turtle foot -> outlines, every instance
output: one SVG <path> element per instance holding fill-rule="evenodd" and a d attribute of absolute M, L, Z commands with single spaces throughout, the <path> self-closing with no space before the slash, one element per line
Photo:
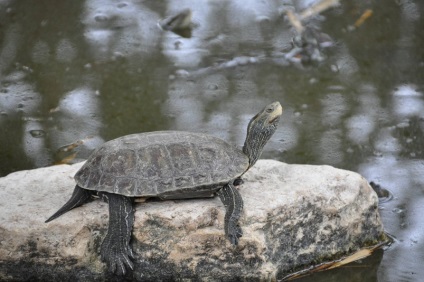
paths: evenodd
<path fill-rule="evenodd" d="M 122 246 L 119 242 L 115 242 L 110 238 L 105 238 L 101 248 L 101 257 L 103 261 L 105 261 L 109 269 L 112 273 L 116 273 L 118 275 L 125 275 L 128 267 L 133 271 L 134 265 L 131 260 L 134 256 L 130 246 Z"/>

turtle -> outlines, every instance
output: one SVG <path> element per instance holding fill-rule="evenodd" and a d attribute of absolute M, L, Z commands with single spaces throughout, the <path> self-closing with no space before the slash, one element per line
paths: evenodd
<path fill-rule="evenodd" d="M 105 237 L 101 245 L 101 259 L 105 261 L 109 270 L 118 275 L 125 275 L 128 268 L 133 269 L 134 255 L 130 244 L 135 212 L 134 205 L 137 198 L 157 198 L 161 200 L 167 200 L 214 197 L 218 195 L 225 207 L 224 231 L 226 236 L 232 245 L 236 245 L 243 233 L 238 221 L 243 210 L 243 200 L 236 186 L 240 185 L 243 174 L 253 166 L 259 158 L 265 145 L 276 130 L 282 113 L 282 108 L 279 102 L 273 102 L 264 108 L 248 122 L 246 138 L 243 147 L 240 149 L 219 138 L 207 134 L 181 131 L 156 131 L 127 135 L 107 142 L 95 150 L 74 176 L 76 183 L 72 196 L 59 210 L 46 220 L 46 223 L 83 204 L 97 197 L 108 203 L 109 209 L 109 226 Z"/>

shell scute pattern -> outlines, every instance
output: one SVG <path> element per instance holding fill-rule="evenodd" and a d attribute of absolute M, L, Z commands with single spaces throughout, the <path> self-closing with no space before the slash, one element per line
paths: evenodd
<path fill-rule="evenodd" d="M 156 196 L 174 191 L 196 190 L 200 186 L 204 187 L 213 186 L 227 182 L 241 175 L 248 168 L 248 158 L 239 150 L 219 138 L 203 134 L 184 132 L 155 132 L 130 135 L 107 142 L 99 149 L 93 155 L 75 176 L 76 181 L 81 187 L 92 190 L 98 190 L 131 196 Z"/>
<path fill-rule="evenodd" d="M 99 186 L 103 188 L 102 190 L 107 191 L 113 192 L 114 190 L 116 179 L 117 178 L 112 175 L 103 173 L 101 177 L 99 182 Z"/>
<path fill-rule="evenodd" d="M 195 156 L 193 150 L 193 144 L 189 142 L 170 144 L 167 146 L 174 168 L 174 175 L 190 175 L 195 173 L 197 168 L 196 167 L 196 163 Z"/>
<path fill-rule="evenodd" d="M 136 155 L 134 151 L 129 149 L 121 149 L 113 152 L 109 152 L 109 153 L 105 155 L 101 161 L 101 167 L 104 174 L 109 174 L 117 177 L 132 176 L 137 166 Z"/>
<path fill-rule="evenodd" d="M 155 181 L 143 179 L 139 179 L 138 181 L 137 179 L 137 185 L 132 193 L 128 195 L 137 196 L 155 196 L 158 194 L 157 189 L 157 185 Z"/>
<path fill-rule="evenodd" d="M 136 174 L 139 178 L 144 179 L 164 179 L 173 177 L 173 167 L 171 162 L 167 154 L 167 149 L 162 145 L 152 145 L 147 147 L 141 148 L 137 151 L 137 161 L 138 159 Z"/>
<path fill-rule="evenodd" d="M 117 178 L 116 185 L 115 183 L 114 191 L 115 193 L 124 194 L 133 194 L 137 186 L 137 180 L 133 178 L 127 177 L 120 177 L 122 178 Z"/>
<path fill-rule="evenodd" d="M 100 180 L 102 176 L 102 173 L 100 169 L 96 169 L 93 167 L 89 175 L 88 181 L 86 182 L 86 186 L 91 187 L 96 187 L 100 185 Z M 89 168 L 85 168 L 85 170 L 89 171 L 90 170 Z M 83 179 L 83 176 L 82 177 Z"/>

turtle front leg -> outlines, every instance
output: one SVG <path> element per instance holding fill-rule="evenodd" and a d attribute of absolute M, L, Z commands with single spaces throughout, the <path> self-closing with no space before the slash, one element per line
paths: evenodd
<path fill-rule="evenodd" d="M 242 230 L 238 223 L 240 217 L 243 209 L 243 201 L 241 195 L 232 183 L 228 183 L 228 184 L 218 191 L 218 195 L 223 203 L 226 209 L 225 220 L 224 226 L 225 232 L 230 242 L 234 245 L 238 245 L 238 240 L 243 234 Z"/>
<path fill-rule="evenodd" d="M 106 262 L 111 272 L 116 273 L 119 275 L 125 275 L 126 271 L 126 266 L 133 269 L 133 264 L 130 258 L 135 258 L 130 245 L 131 234 L 134 221 L 134 212 L 133 203 L 131 198 L 116 194 L 104 192 L 99 192 L 99 196 L 109 204 L 109 224 L 107 233 L 101 245 L 101 259 Z"/>

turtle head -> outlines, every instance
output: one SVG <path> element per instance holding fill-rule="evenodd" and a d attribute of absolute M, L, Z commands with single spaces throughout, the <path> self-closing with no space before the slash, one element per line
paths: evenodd
<path fill-rule="evenodd" d="M 276 130 L 280 118 L 282 114 L 282 108 L 279 102 L 274 102 L 269 104 L 251 119 L 248 125 L 246 139 L 243 148 L 243 153 L 247 155 L 249 159 L 249 167 L 253 166 L 259 158 L 262 152 L 263 148 L 267 142 Z"/>

